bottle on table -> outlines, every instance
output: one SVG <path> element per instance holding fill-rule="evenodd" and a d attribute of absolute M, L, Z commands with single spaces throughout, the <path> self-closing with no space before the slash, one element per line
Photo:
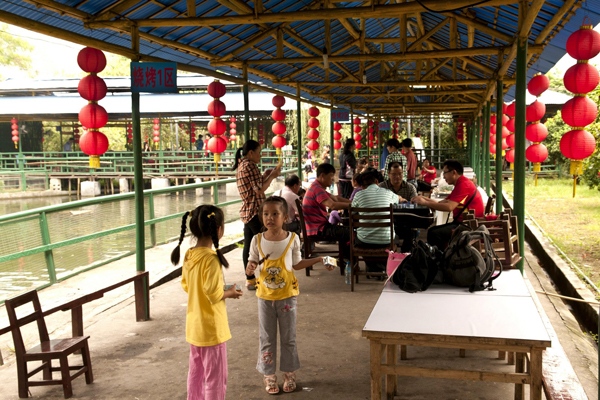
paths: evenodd
<path fill-rule="evenodd" d="M 351 283 L 351 272 L 350 263 L 351 262 L 347 261 L 345 269 L 345 283 L 348 285 L 352 284 Z"/>

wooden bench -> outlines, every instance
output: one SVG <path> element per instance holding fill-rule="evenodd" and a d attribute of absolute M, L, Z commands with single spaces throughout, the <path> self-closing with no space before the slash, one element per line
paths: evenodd
<path fill-rule="evenodd" d="M 45 317 L 59 311 L 71 311 L 72 329 L 72 337 L 84 336 L 83 315 L 82 305 L 103 297 L 105 293 L 113 290 L 132 282 L 134 283 L 136 321 L 147 321 L 150 317 L 149 288 L 149 271 L 136 271 L 136 272 L 108 286 L 70 300 L 62 304 L 54 305 L 43 311 L 42 316 Z M 11 332 L 13 327 L 8 326 L 0 328 L 0 335 Z M 3 364 L 1 352 L 0 353 L 0 365 Z"/>
<path fill-rule="evenodd" d="M 516 265 L 521 259 L 519 248 L 518 231 L 516 216 L 507 217 L 504 219 L 500 219 L 492 221 L 483 221 L 476 219 L 466 221 L 472 229 L 477 229 L 477 227 L 482 225 L 486 226 L 489 232 L 493 247 L 503 268 L 505 269 L 516 268 Z"/>

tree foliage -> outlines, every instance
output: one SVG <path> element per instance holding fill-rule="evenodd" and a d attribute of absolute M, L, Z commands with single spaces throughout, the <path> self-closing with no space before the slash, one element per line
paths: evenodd
<path fill-rule="evenodd" d="M 0 66 L 15 67 L 23 71 L 27 71 L 31 75 L 33 74 L 31 70 L 32 62 L 29 55 L 33 49 L 33 46 L 25 40 L 13 35 L 9 31 L 9 25 L 4 23 L 0 23 Z M 0 75 L 0 81 L 2 78 Z"/>
<path fill-rule="evenodd" d="M 553 67 L 546 75 L 549 79 L 550 83 L 549 90 L 569 95 L 572 95 L 564 86 L 563 80 L 564 72 L 561 71 Z"/>

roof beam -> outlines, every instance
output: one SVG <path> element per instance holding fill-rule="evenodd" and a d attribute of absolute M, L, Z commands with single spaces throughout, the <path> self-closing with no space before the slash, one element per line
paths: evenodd
<path fill-rule="evenodd" d="M 196 17 L 196 0 L 186 0 L 187 6 L 187 13 L 188 17 Z"/>
<path fill-rule="evenodd" d="M 300 84 L 303 86 L 312 86 L 335 87 L 343 86 L 350 87 L 380 87 L 384 86 L 395 87 L 403 87 L 419 85 L 428 86 L 453 86 L 476 85 L 489 85 L 489 79 L 467 79 L 465 80 L 452 80 L 442 81 L 444 80 L 416 81 L 399 81 L 377 82 L 367 82 L 367 84 L 363 84 L 362 82 L 324 82 L 302 81 L 291 81 L 277 80 L 273 83 L 280 84 Z M 506 84 L 516 84 L 516 79 L 508 77 L 504 77 L 502 81 Z"/>
<path fill-rule="evenodd" d="M 356 93 L 329 93 L 331 92 L 319 93 L 325 95 L 332 95 L 335 97 L 386 97 L 405 97 L 427 95 L 450 95 L 471 93 L 482 94 L 484 93 L 484 89 L 450 90 L 445 91 L 437 90 L 420 90 L 414 89 L 409 92 L 400 92 L 380 93 L 364 93 L 360 94 Z"/>
<path fill-rule="evenodd" d="M 491 27 L 474 17 L 470 18 L 466 16 L 454 13 L 448 12 L 450 13 L 443 13 L 442 15 L 453 18 L 457 21 L 463 23 L 468 27 L 472 27 L 481 32 L 489 35 L 493 38 L 499 39 L 507 43 L 512 43 L 513 37 L 497 30 Z"/>
<path fill-rule="evenodd" d="M 422 5 L 434 10 L 443 10 L 450 6 L 457 8 L 472 5 L 472 0 L 422 0 L 418 2 L 414 1 L 398 4 L 376 5 L 364 7 L 349 7 L 330 9 L 306 10 L 287 12 L 232 15 L 209 17 L 183 18 L 163 18 L 132 20 L 102 21 L 95 19 L 84 22 L 84 26 L 89 29 L 102 28 L 107 26 L 124 27 L 135 24 L 141 27 L 186 26 L 242 25 L 247 24 L 275 23 L 348 18 L 387 18 L 391 15 L 396 15 L 427 11 Z M 491 0 L 486 2 L 486 6 L 494 6 L 514 3 L 516 0 Z"/>

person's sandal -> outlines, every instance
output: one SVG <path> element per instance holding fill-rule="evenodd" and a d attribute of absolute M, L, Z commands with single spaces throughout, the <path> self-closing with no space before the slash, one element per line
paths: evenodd
<path fill-rule="evenodd" d="M 286 393 L 294 392 L 296 389 L 296 377 L 294 372 L 289 372 L 291 373 L 284 373 L 284 378 L 283 391 Z"/>
<path fill-rule="evenodd" d="M 268 394 L 274 395 L 279 393 L 279 386 L 278 386 L 276 381 L 277 379 L 276 375 L 266 375 L 263 377 L 263 381 L 266 387 L 266 390 Z"/>

